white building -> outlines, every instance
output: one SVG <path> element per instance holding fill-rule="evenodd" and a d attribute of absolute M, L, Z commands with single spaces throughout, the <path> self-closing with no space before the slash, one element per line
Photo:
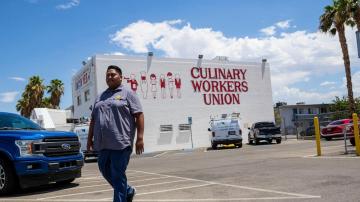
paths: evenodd
<path fill-rule="evenodd" d="M 96 97 L 107 88 L 105 77 L 106 70 L 109 65 L 117 65 L 123 70 L 123 83 L 138 94 L 144 109 L 145 121 L 145 152 L 192 148 L 191 133 L 194 148 L 211 146 L 208 129 L 210 118 L 220 114 L 240 113 L 244 143 L 247 142 L 248 127 L 255 121 L 274 121 L 274 115 L 272 103 L 272 94 L 269 65 L 265 61 L 257 63 L 246 63 L 229 61 L 224 57 L 218 57 L 213 60 L 204 60 L 199 55 L 199 59 L 155 58 L 150 53 L 148 57 L 137 57 L 106 55 L 94 55 L 72 79 L 73 93 L 74 118 L 90 117 L 92 106 Z"/>

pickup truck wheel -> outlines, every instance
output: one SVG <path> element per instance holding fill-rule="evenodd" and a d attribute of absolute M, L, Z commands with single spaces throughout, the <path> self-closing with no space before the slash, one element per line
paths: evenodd
<path fill-rule="evenodd" d="M 279 144 L 281 143 L 281 139 L 276 139 L 276 143 Z"/>
<path fill-rule="evenodd" d="M 0 159 L 0 193 L 1 195 L 6 194 L 8 194 L 14 191 L 15 190 L 16 182 L 16 178 L 12 168 L 11 169 L 11 165 L 6 161 L 2 159 Z"/>
<path fill-rule="evenodd" d="M 250 138 L 250 134 L 248 134 L 248 144 L 253 144 L 253 140 Z"/>
<path fill-rule="evenodd" d="M 267 140 L 268 144 L 272 144 L 272 139 L 269 139 Z"/>
<path fill-rule="evenodd" d="M 260 142 L 261 141 L 255 138 L 255 143 L 257 146 Z"/>
<path fill-rule="evenodd" d="M 350 138 L 350 142 L 352 146 L 355 146 L 355 138 Z"/>
<path fill-rule="evenodd" d="M 217 148 L 217 144 L 213 143 L 212 142 L 212 146 L 211 144 L 213 150 L 216 150 Z"/>
<path fill-rule="evenodd" d="M 325 137 L 326 140 L 329 141 L 333 138 L 331 137 Z"/>

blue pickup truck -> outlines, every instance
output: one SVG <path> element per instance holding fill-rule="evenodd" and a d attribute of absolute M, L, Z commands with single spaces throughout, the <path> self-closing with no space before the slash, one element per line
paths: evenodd
<path fill-rule="evenodd" d="M 58 183 L 69 183 L 81 176 L 81 169 L 83 165 L 83 157 L 80 151 L 80 144 L 77 135 L 71 132 L 47 131 L 43 129 L 38 125 L 28 119 L 16 114 L 0 112 L 0 194 L 7 194 L 13 192 L 17 187 L 24 188 L 37 186 L 55 182 Z"/>

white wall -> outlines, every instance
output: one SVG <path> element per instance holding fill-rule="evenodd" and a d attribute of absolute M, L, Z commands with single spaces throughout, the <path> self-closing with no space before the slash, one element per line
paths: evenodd
<path fill-rule="evenodd" d="M 148 96 L 145 100 L 142 95 L 140 86 L 138 86 L 137 92 L 144 108 L 145 122 L 145 152 L 164 150 L 191 148 L 191 144 L 190 139 L 185 136 L 187 143 L 178 143 L 183 134 L 180 134 L 177 128 L 179 124 L 183 124 L 188 122 L 188 117 L 192 117 L 193 122 L 192 127 L 192 131 L 194 147 L 206 147 L 210 146 L 208 127 L 209 127 L 210 116 L 226 113 L 240 112 L 243 134 L 244 144 L 247 140 L 248 126 L 257 121 L 274 121 L 274 116 L 272 102 L 272 95 L 269 65 L 267 64 L 263 70 L 260 63 L 240 63 L 236 62 L 203 60 L 201 67 L 206 68 L 242 69 L 245 73 L 245 80 L 248 84 L 248 92 L 231 92 L 231 94 L 240 94 L 240 104 L 222 105 L 205 105 L 203 98 L 203 92 L 195 92 L 190 80 L 199 81 L 191 76 L 191 68 L 197 65 L 197 60 L 185 59 L 153 58 L 150 69 L 147 75 L 148 83 L 150 74 L 154 73 L 157 77 L 157 99 L 151 98 L 151 85 L 148 86 Z M 139 57 L 115 56 L 111 56 L 97 55 L 95 61 L 95 79 L 92 79 L 91 83 L 96 85 L 97 95 L 106 89 L 105 74 L 107 66 L 112 65 L 118 65 L 123 71 L 123 76 L 128 78 L 132 74 L 136 75 L 136 80 L 140 83 L 140 71 L 146 71 L 147 63 L 147 59 Z M 168 88 L 166 94 L 166 99 L 162 99 L 160 95 L 159 76 L 162 74 L 166 75 L 169 72 L 180 75 L 182 84 L 181 89 L 181 98 L 174 97 L 170 100 Z M 89 116 L 90 112 L 87 108 L 94 103 L 87 103 L 80 107 L 76 106 L 76 94 L 83 92 L 82 88 L 78 92 L 74 93 L 74 113 L 76 118 L 81 115 L 85 116 Z M 172 124 L 174 129 L 173 134 L 160 134 L 160 124 Z M 205 79 L 211 81 L 219 82 L 219 79 Z M 228 81 L 239 81 L 238 79 L 228 79 Z M 125 80 L 123 84 L 130 86 Z M 167 80 L 165 85 L 169 86 Z M 242 77 L 240 81 L 244 81 Z"/>

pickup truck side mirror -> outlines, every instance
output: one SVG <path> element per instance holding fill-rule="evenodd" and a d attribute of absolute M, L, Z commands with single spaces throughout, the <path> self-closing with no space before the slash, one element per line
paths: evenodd
<path fill-rule="evenodd" d="M 209 133 L 211 130 L 209 127 L 208 129 Z"/>

